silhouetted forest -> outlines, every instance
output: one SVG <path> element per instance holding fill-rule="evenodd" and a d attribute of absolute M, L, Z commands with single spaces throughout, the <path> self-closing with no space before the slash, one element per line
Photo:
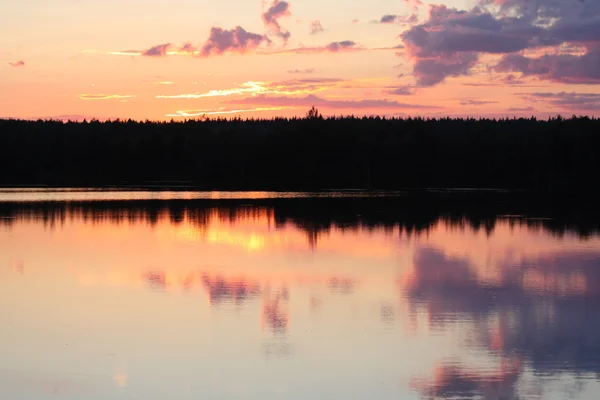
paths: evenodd
<path fill-rule="evenodd" d="M 111 185 L 185 185 L 204 190 L 313 190 L 337 188 L 386 189 L 440 187 L 501 188 L 543 190 L 597 190 L 596 179 L 600 170 L 600 120 L 588 117 L 565 119 L 558 117 L 547 120 L 525 119 L 392 119 L 376 117 L 344 117 L 322 118 L 318 112 L 304 118 L 262 120 L 212 119 L 177 122 L 94 121 L 81 122 L 0 120 L 0 185 L 98 186 Z"/>

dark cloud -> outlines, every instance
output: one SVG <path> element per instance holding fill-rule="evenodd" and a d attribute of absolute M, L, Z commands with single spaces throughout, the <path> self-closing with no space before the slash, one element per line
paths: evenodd
<path fill-rule="evenodd" d="M 396 15 L 387 14 L 383 16 L 382 16 L 379 22 L 380 23 L 386 24 L 387 23 L 395 23 L 398 16 Z"/>
<path fill-rule="evenodd" d="M 381 17 L 379 21 L 373 21 L 381 24 L 392 24 L 396 23 L 401 24 L 412 24 L 418 21 L 418 14 L 403 15 L 405 16 L 390 14 L 386 14 Z"/>
<path fill-rule="evenodd" d="M 600 1 L 566 0 L 480 0 L 479 5 L 469 10 L 459 10 L 441 5 L 431 6 L 427 21 L 411 28 L 401 35 L 414 62 L 415 74 L 420 85 L 429 85 L 441 82 L 448 76 L 469 75 L 482 54 L 499 54 L 504 56 L 495 69 L 501 71 L 512 71 L 565 83 L 600 83 Z M 550 54 L 537 57 L 527 57 L 517 52 L 552 46 L 555 50 Z M 577 48 L 581 49 L 579 54 L 573 54 Z M 450 58 L 456 62 L 447 63 Z M 429 60 L 424 65 L 422 60 Z"/>
<path fill-rule="evenodd" d="M 483 87 L 506 86 L 511 85 L 523 87 L 540 87 L 543 85 L 533 85 L 531 80 L 527 80 L 517 75 L 511 74 L 507 75 L 482 82 L 468 82 L 461 84 L 465 86 Z"/>
<path fill-rule="evenodd" d="M 7 64 L 13 67 L 23 67 L 25 66 L 25 62 L 23 60 L 19 60 L 19 61 L 10 62 Z"/>
<path fill-rule="evenodd" d="M 592 50 L 582 55 L 562 54 L 548 54 L 538 57 L 527 57 L 520 54 L 509 54 L 503 57 L 501 61 L 493 68 L 497 71 L 506 72 L 519 72 L 526 76 L 536 76 L 542 79 L 564 83 L 595 84 L 600 84 L 600 50 Z"/>
<path fill-rule="evenodd" d="M 395 101 L 385 100 L 331 100 L 313 95 L 309 95 L 305 97 L 279 97 L 273 96 L 260 95 L 241 99 L 228 100 L 228 103 L 233 104 L 267 105 L 289 107 L 309 107 L 314 106 L 329 109 L 433 109 L 438 107 L 415 104 L 402 103 Z"/>
<path fill-rule="evenodd" d="M 262 14 L 262 18 L 264 23 L 267 28 L 271 30 L 274 35 L 282 39 L 286 44 L 291 35 L 289 31 L 284 30 L 279 23 L 278 19 L 282 17 L 291 15 L 289 9 L 289 3 L 286 1 L 278 0 L 274 0 L 268 10 Z"/>
<path fill-rule="evenodd" d="M 367 49 L 360 47 L 354 41 L 346 40 L 345 41 L 333 42 L 326 45 L 321 46 L 305 47 L 301 47 L 275 52 L 276 53 L 299 53 L 303 54 L 324 53 L 354 52 L 355 51 L 367 50 Z"/>
<path fill-rule="evenodd" d="M 313 20 L 315 21 L 311 21 L 310 25 L 311 29 L 310 30 L 310 34 L 313 35 L 324 32 L 324 29 L 320 21 L 318 20 Z"/>
<path fill-rule="evenodd" d="M 428 22 L 415 26 L 403 33 L 401 37 L 414 61 L 414 72 L 419 84 L 429 86 L 442 82 L 448 76 L 468 75 L 477 62 L 479 53 L 504 53 L 522 50 L 530 46 L 530 35 L 520 35 L 516 33 L 526 29 L 516 19 L 505 17 L 497 19 L 490 14 L 478 8 L 471 11 L 462 11 L 441 5 L 431 7 Z"/>
<path fill-rule="evenodd" d="M 478 60 L 477 53 L 444 53 L 430 58 L 424 57 L 425 58 L 416 57 L 413 69 L 413 74 L 416 78 L 419 85 L 424 86 L 431 86 L 444 81 L 447 77 L 468 75 L 471 68 L 475 66 Z"/>
<path fill-rule="evenodd" d="M 249 50 L 255 49 L 263 43 L 269 43 L 270 41 L 267 36 L 248 32 L 238 25 L 235 29 L 225 30 L 219 27 L 215 27 L 211 28 L 210 35 L 206 42 L 203 45 L 200 51 L 200 56 L 207 57 L 213 55 L 219 55 L 229 51 L 239 53 L 243 53 Z"/>
<path fill-rule="evenodd" d="M 460 105 L 465 106 L 475 106 L 491 104 L 496 104 L 499 102 L 495 101 L 477 100 L 462 100 L 464 101 L 460 101 Z"/>
<path fill-rule="evenodd" d="M 287 72 L 291 74 L 312 74 L 317 71 L 313 68 L 310 68 L 306 69 L 298 69 L 288 70 Z"/>
<path fill-rule="evenodd" d="M 571 111 L 600 111 L 600 93 L 588 93 L 562 92 L 558 93 L 542 92 L 534 92 L 536 93 L 524 94 L 522 95 L 523 99 L 537 103 L 539 102 L 547 104 L 553 107 Z"/>
<path fill-rule="evenodd" d="M 533 107 L 529 106 L 530 107 L 512 107 L 507 109 L 508 112 L 534 112 L 537 110 Z"/>

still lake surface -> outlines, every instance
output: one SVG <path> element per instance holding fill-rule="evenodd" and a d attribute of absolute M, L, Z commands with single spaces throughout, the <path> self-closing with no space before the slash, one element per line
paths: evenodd
<path fill-rule="evenodd" d="M 438 212 L 419 201 L 408 207 L 405 193 L 329 192 L 325 194 L 113 191 L 19 189 L 0 191 L 0 398 L 9 400 L 82 399 L 390 399 L 599 399 L 600 393 L 600 237 L 597 220 L 579 217 L 580 224 L 548 212 L 529 215 L 492 207 L 477 212 L 451 207 Z"/>

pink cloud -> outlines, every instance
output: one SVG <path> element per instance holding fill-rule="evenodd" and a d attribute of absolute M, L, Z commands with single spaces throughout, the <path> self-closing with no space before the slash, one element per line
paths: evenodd
<path fill-rule="evenodd" d="M 264 23 L 266 27 L 272 31 L 274 35 L 281 38 L 286 43 L 291 35 L 289 31 L 283 30 L 279 23 L 278 19 L 282 17 L 291 15 L 289 8 L 289 4 L 287 1 L 279 0 L 274 0 L 268 10 L 262 14 L 262 18 Z"/>
<path fill-rule="evenodd" d="M 25 62 L 22 60 L 18 60 L 20 61 L 9 62 L 8 64 L 13 67 L 23 67 L 25 66 Z"/>

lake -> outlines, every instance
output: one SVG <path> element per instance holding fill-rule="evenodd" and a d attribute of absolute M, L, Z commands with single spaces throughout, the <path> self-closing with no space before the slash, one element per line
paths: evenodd
<path fill-rule="evenodd" d="M 314 193 L 135 191 L 72 189 L 0 189 L 0 398 L 9 400 L 82 399 L 384 399 L 597 399 L 600 388 L 600 222 L 595 203 L 587 207 L 563 202 L 512 197 L 505 193 L 432 192 L 425 193 L 337 191 Z"/>

